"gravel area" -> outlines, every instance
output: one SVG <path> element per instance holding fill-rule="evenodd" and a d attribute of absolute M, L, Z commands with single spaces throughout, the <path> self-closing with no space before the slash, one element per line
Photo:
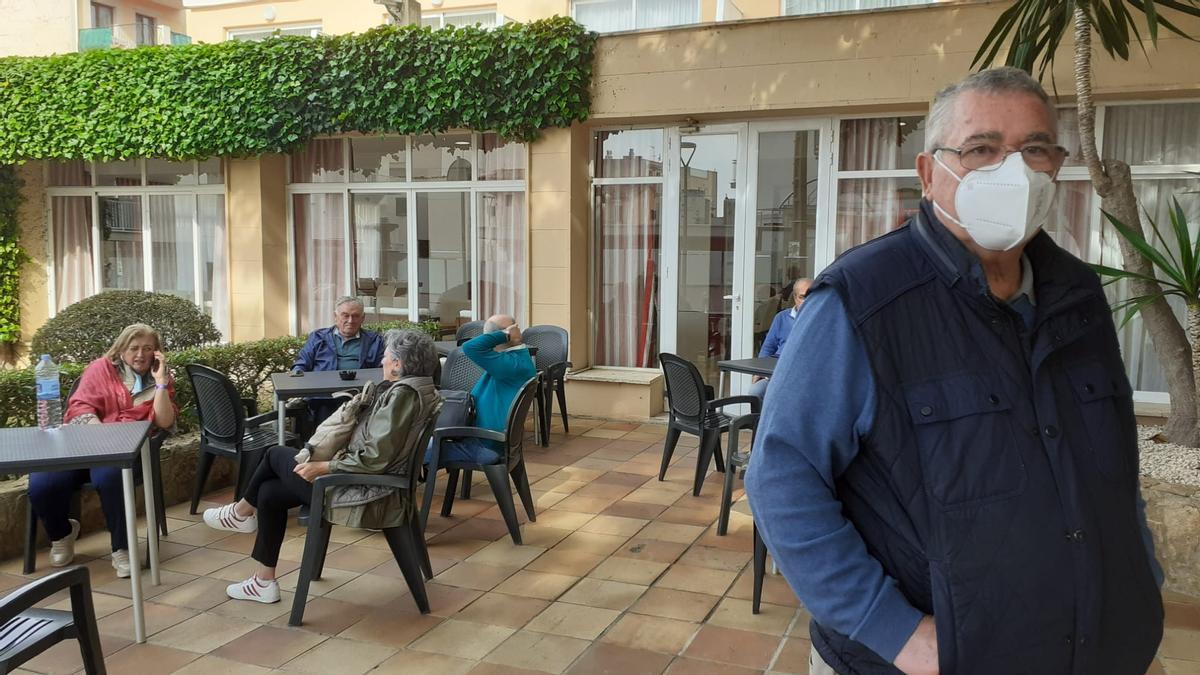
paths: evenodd
<path fill-rule="evenodd" d="M 1184 447 L 1168 443 L 1162 443 L 1152 440 L 1153 436 L 1161 431 L 1161 427 L 1140 427 L 1138 429 L 1140 456 L 1140 468 L 1142 474 L 1161 481 L 1185 485 L 1200 486 L 1200 449 Z"/>

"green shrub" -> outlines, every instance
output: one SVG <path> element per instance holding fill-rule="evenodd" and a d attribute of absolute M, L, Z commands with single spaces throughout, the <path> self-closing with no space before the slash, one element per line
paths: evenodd
<path fill-rule="evenodd" d="M 19 232 L 19 210 L 24 200 L 21 190 L 23 185 L 13 166 L 0 166 L 0 343 L 15 343 L 21 338 L 19 292 L 21 267 L 28 261 L 28 257 L 18 244 Z"/>
<path fill-rule="evenodd" d="M 162 338 L 164 351 L 168 352 L 217 342 L 221 336 L 210 318 L 192 301 L 168 294 L 133 291 L 107 291 L 82 300 L 68 307 L 41 327 L 31 341 L 31 354 L 49 353 L 56 362 L 88 363 L 103 354 L 126 325 L 139 322 L 148 324 L 157 330 Z"/>

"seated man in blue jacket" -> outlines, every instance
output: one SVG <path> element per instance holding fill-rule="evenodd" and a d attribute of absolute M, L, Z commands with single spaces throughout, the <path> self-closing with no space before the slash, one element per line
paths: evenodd
<path fill-rule="evenodd" d="M 292 369 L 306 372 L 344 370 L 352 370 L 381 367 L 385 343 L 379 334 L 361 329 L 365 316 L 364 305 L 358 298 L 347 296 L 339 299 L 334 310 L 334 326 L 312 330 L 294 362 Z M 334 412 L 341 403 L 329 397 L 316 397 L 308 399 L 312 425 L 318 424 Z"/>
<path fill-rule="evenodd" d="M 793 307 L 781 311 L 774 317 L 766 338 L 758 354 L 758 358 L 773 357 L 778 357 L 781 353 L 794 324 L 799 311 L 804 302 L 812 282 L 810 278 L 801 278 L 792 283 L 792 293 Z M 769 380 L 756 375 L 748 393 L 761 399 L 765 394 Z"/>
<path fill-rule="evenodd" d="M 524 384 L 537 374 L 533 359 L 523 342 L 521 332 L 513 317 L 506 315 L 494 315 L 485 322 L 484 333 L 461 345 L 462 352 L 485 372 L 471 390 L 476 409 L 474 426 L 500 432 L 506 432 L 509 409 Z M 469 438 L 444 445 L 439 461 L 470 462 L 489 465 L 498 462 L 501 456 L 493 441 Z M 427 453 L 426 462 L 432 457 Z"/>

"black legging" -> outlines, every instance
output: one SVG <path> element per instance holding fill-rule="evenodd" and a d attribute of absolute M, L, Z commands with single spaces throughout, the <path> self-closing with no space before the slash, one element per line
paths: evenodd
<path fill-rule="evenodd" d="M 244 494 L 246 501 L 257 509 L 258 531 L 251 557 L 266 567 L 276 568 L 288 521 L 288 511 L 298 506 L 309 504 L 313 485 L 294 473 L 296 448 L 284 446 L 275 446 L 270 448 L 252 476 Z"/>

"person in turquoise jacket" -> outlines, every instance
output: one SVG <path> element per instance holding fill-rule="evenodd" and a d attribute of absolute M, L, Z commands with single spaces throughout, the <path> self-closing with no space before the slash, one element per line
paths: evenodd
<path fill-rule="evenodd" d="M 484 371 L 471 393 L 476 405 L 475 426 L 499 432 L 506 432 L 510 406 L 528 380 L 537 374 L 533 359 L 522 339 L 522 334 L 513 317 L 508 315 L 494 315 L 485 322 L 484 333 L 461 345 L 464 354 Z M 444 445 L 439 462 L 472 462 L 482 464 L 493 464 L 500 461 L 500 449 L 494 441 L 468 438 Z M 426 462 L 432 458 L 427 453 Z"/>

